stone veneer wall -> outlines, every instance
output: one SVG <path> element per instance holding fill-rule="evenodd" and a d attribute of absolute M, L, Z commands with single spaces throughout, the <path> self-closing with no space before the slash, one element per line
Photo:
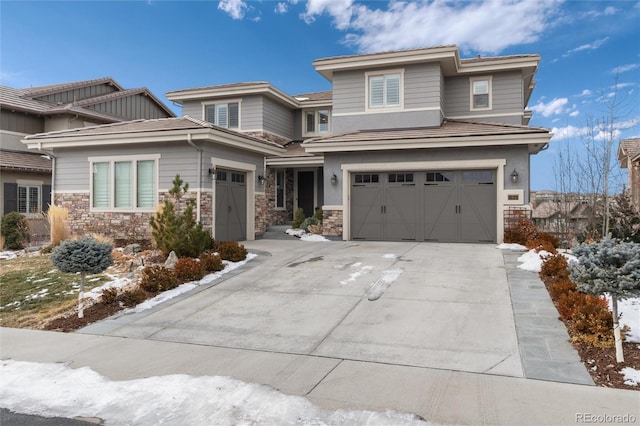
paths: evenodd
<path fill-rule="evenodd" d="M 323 210 L 323 230 L 322 235 L 328 237 L 342 237 L 343 231 L 343 210 Z"/>
<path fill-rule="evenodd" d="M 138 242 L 151 243 L 152 239 L 149 221 L 153 213 L 149 212 L 90 212 L 90 194 L 86 193 L 78 194 L 54 194 L 54 204 L 66 208 L 69 212 L 68 222 L 71 235 L 84 235 L 90 233 L 99 233 L 110 237 L 119 242 Z M 211 192 L 201 192 L 201 220 L 206 231 L 210 232 L 212 224 L 212 209 L 213 205 Z M 161 204 L 169 193 L 159 193 L 159 200 Z M 196 198 L 196 192 L 191 192 L 186 196 Z M 185 202 L 180 202 L 180 208 L 185 208 Z"/>
<path fill-rule="evenodd" d="M 279 209 L 278 211 L 275 206 L 276 192 L 276 169 L 268 168 L 266 174 L 264 200 L 265 206 L 264 219 L 265 227 L 276 225 L 283 225 L 291 223 L 293 216 L 293 198 L 294 176 L 293 169 L 285 169 L 285 210 Z"/>

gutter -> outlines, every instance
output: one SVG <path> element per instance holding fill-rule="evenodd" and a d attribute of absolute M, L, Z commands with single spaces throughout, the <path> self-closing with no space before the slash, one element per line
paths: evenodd
<path fill-rule="evenodd" d="M 198 175 L 197 180 L 197 197 L 196 220 L 199 221 L 201 220 L 201 199 L 202 177 L 202 160 L 203 150 L 196 145 L 192 140 L 192 136 L 190 132 L 187 135 L 187 143 L 195 149 L 198 153 L 198 164 L 197 171 Z"/>

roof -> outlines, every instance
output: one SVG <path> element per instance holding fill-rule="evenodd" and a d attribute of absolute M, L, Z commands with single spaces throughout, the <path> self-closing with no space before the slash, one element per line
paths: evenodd
<path fill-rule="evenodd" d="M 0 150 L 0 169 L 4 170 L 25 171 L 51 173 L 52 169 L 52 161 L 39 153 L 22 152 L 7 150 Z"/>
<path fill-rule="evenodd" d="M 619 145 L 618 152 L 618 159 L 622 168 L 628 168 L 628 160 L 634 161 L 640 159 L 640 138 L 631 138 L 627 139 L 621 140 Z"/>
<path fill-rule="evenodd" d="M 534 208 L 532 214 L 532 218 L 537 219 L 547 219 L 561 213 L 561 210 L 566 211 L 571 219 L 585 219 L 589 217 L 590 209 L 591 209 L 588 203 L 583 201 L 571 201 L 565 202 L 543 201 Z"/>
<path fill-rule="evenodd" d="M 87 127 L 76 128 L 37 134 L 26 136 L 24 140 L 28 145 L 37 145 L 41 143 L 46 143 L 53 147 L 61 147 L 80 146 L 84 143 L 90 143 L 94 145 L 104 145 L 122 143 L 132 143 L 139 141 L 151 142 L 165 140 L 175 140 L 180 136 L 193 133 L 205 141 L 225 136 L 239 143 L 243 142 L 250 146 L 259 147 L 272 153 L 282 153 L 283 149 L 280 144 L 260 138 L 217 126 L 210 123 L 187 116 L 157 119 L 144 119 Z"/>
<path fill-rule="evenodd" d="M 113 115 L 91 109 L 90 106 L 103 102 L 141 94 L 150 97 L 170 118 L 176 115 L 146 88 L 140 88 L 125 90 L 109 76 L 105 78 L 44 86 L 21 89 L 17 89 L 0 85 L 0 105 L 1 109 L 14 110 L 39 115 L 75 114 L 106 123 L 122 121 L 123 117 Z M 99 84 L 108 84 L 114 86 L 117 90 L 112 93 L 63 104 L 44 101 L 35 98 Z"/>

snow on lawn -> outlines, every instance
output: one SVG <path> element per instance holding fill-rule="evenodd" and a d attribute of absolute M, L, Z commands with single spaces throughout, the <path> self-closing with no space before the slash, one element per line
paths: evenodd
<path fill-rule="evenodd" d="M 511 243 L 502 243 L 497 246 L 498 249 L 507 250 L 521 251 L 525 251 L 528 249 L 524 246 L 519 244 Z"/>
<path fill-rule="evenodd" d="M 49 364 L 4 360 L 0 368 L 0 407 L 21 413 L 53 417 L 93 417 L 103 419 L 106 424 L 127 424 L 146 425 L 169 424 L 192 425 L 219 424 L 287 424 L 337 425 L 341 424 L 398 425 L 429 425 L 416 416 L 392 411 L 380 412 L 353 410 L 341 410 L 333 411 L 320 408 L 303 397 L 285 395 L 268 386 L 243 382 L 229 377 L 176 375 L 157 376 L 134 380 L 113 381 L 86 367 L 75 369 L 63 364 Z"/>
<path fill-rule="evenodd" d="M 15 259 L 17 256 L 14 252 L 10 251 L 0 251 L 0 259 L 9 260 L 11 259 Z"/>
<path fill-rule="evenodd" d="M 301 229 L 287 229 L 285 232 L 289 235 L 294 236 L 299 238 L 303 241 L 331 241 L 320 235 L 316 234 L 310 234 Z"/>

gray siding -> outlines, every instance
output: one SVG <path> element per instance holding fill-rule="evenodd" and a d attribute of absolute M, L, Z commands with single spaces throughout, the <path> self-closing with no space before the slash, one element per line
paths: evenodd
<path fill-rule="evenodd" d="M 504 189 L 524 189 L 524 200 L 529 200 L 529 159 L 528 146 L 459 148 L 439 149 L 384 151 L 341 153 L 325 153 L 324 157 L 325 193 L 324 205 L 342 205 L 342 185 L 331 185 L 327 179 L 334 173 L 341 177 L 341 164 L 346 163 L 375 163 L 386 164 L 396 162 L 443 161 L 452 161 L 485 159 L 506 158 L 506 165 L 504 171 Z M 518 184 L 511 183 L 510 174 L 514 168 L 518 170 L 520 176 Z"/>
<path fill-rule="evenodd" d="M 294 115 L 292 110 L 269 99 L 263 99 L 264 130 L 289 139 L 292 139 L 294 134 Z"/>
<path fill-rule="evenodd" d="M 522 117 L 505 116 L 501 119 L 500 114 L 506 114 L 519 113 L 523 112 L 523 93 L 521 73 L 515 72 L 493 74 L 492 79 L 492 109 L 485 111 L 470 111 L 470 85 L 468 76 L 450 78 L 446 78 L 445 83 L 445 116 L 450 117 L 465 117 L 472 116 L 481 120 L 483 115 L 490 115 L 490 121 L 502 121 L 510 123 L 514 122 L 520 124 L 522 123 Z"/>
<path fill-rule="evenodd" d="M 204 120 L 203 113 L 202 101 L 184 101 L 182 108 L 182 116 L 189 116 L 197 119 Z"/>
<path fill-rule="evenodd" d="M 44 132 L 44 118 L 18 112 L 13 112 L 5 110 L 0 110 L 0 129 L 8 131 L 31 134 Z"/>
<path fill-rule="evenodd" d="M 75 89 L 36 98 L 37 99 L 53 103 L 68 103 L 94 97 L 105 95 L 117 91 L 115 87 L 108 84 L 100 84 L 87 87 Z"/>
<path fill-rule="evenodd" d="M 240 125 L 242 131 L 251 130 L 259 130 L 263 129 L 264 123 L 264 100 L 262 96 L 249 96 L 242 99 L 240 108 L 241 114 L 241 120 Z"/>
<path fill-rule="evenodd" d="M 348 72 L 336 72 L 333 77 L 333 114 L 365 112 L 365 76 L 363 71 L 350 71 Z"/>
<path fill-rule="evenodd" d="M 153 102 L 149 97 L 139 94 L 140 95 L 130 96 L 101 103 L 89 106 L 90 109 L 105 113 L 122 117 L 130 120 L 135 119 L 152 119 L 169 117 L 167 113 Z"/>
<path fill-rule="evenodd" d="M 405 67 L 404 78 L 404 107 L 407 109 L 420 108 L 438 108 L 440 103 L 440 68 L 438 63 L 428 63 L 426 64 L 415 65 Z"/>
<path fill-rule="evenodd" d="M 408 128 L 426 126 L 437 126 L 441 124 L 441 112 L 438 110 L 428 111 L 415 111 L 384 113 L 370 113 L 351 116 L 347 116 L 333 117 L 333 133 L 336 134 L 357 130 L 393 129 L 402 128 Z"/>

